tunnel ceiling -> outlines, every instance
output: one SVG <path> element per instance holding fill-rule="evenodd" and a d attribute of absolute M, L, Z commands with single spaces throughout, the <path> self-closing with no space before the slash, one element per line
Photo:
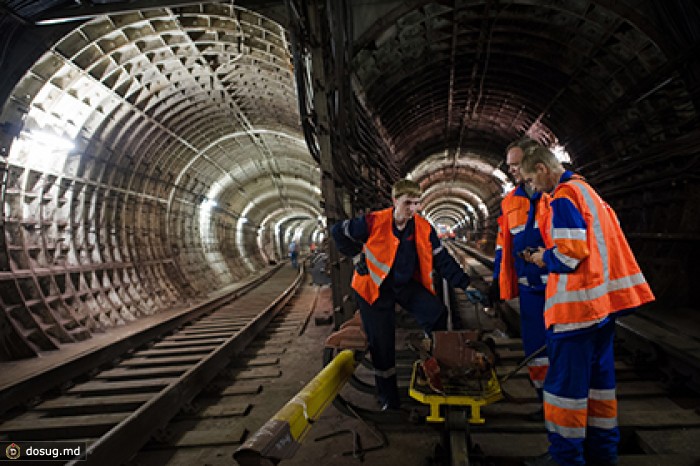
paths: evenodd
<path fill-rule="evenodd" d="M 503 148 L 511 141 L 526 134 L 550 146 L 560 144 L 577 164 L 596 176 L 603 167 L 619 167 L 631 158 L 644 156 L 655 143 L 671 139 L 697 126 L 697 81 L 690 82 L 684 61 L 698 52 L 698 9 L 685 0 L 658 3 L 646 1 L 611 2 L 607 0 L 404 2 L 383 0 L 372 2 L 347 2 L 340 13 L 344 26 L 331 27 L 328 43 L 339 37 L 353 44 L 348 58 L 354 92 L 359 95 L 371 121 L 391 149 L 391 162 L 426 185 L 441 180 L 482 186 L 473 193 L 492 210 L 507 184 L 501 171 L 495 170 L 503 161 Z M 134 44 L 146 55 L 143 62 L 164 60 L 153 55 L 170 46 L 183 62 L 175 67 L 157 63 L 156 70 L 135 77 L 144 80 L 188 70 L 187 77 L 209 75 L 214 81 L 210 90 L 201 82 L 189 88 L 188 102 L 200 101 L 184 113 L 177 106 L 164 104 L 165 92 L 148 94 L 148 101 L 140 100 L 136 105 L 153 113 L 163 106 L 176 131 L 186 125 L 193 141 L 222 140 L 196 156 L 207 164 L 210 178 L 227 167 L 217 168 L 217 154 L 225 153 L 230 145 L 240 152 L 255 153 L 271 173 L 278 173 L 285 161 L 272 156 L 265 136 L 230 138 L 230 131 L 245 132 L 256 126 L 298 128 L 292 84 L 284 72 L 291 71 L 284 34 L 263 17 L 240 23 L 240 14 L 220 14 L 225 4 L 214 3 L 201 6 L 156 10 L 120 16 L 126 22 L 135 15 L 153 19 L 151 44 L 144 38 Z M 24 18 L 40 20 L 93 15 L 105 10 L 136 9 L 143 3 L 119 1 L 80 5 L 46 1 L 42 2 L 7 2 L 12 12 Z M 282 1 L 244 0 L 235 3 L 290 23 Z M 181 160 L 190 160 L 187 144 L 170 141 Z M 224 89 L 217 106 L 208 106 L 202 96 Z M 260 55 L 249 62 L 236 63 L 243 52 L 251 50 Z M 341 4 L 328 4 L 326 15 L 337 19 Z M 474 183 L 474 169 L 463 169 L 473 161 L 484 163 Z M 284 189 L 272 176 L 268 185 L 282 194 Z M 224 122 L 234 114 L 230 127 L 213 125 L 208 121 Z M 202 131 L 192 122 L 205 120 L 210 130 Z M 151 2 L 147 6 L 178 5 L 175 1 Z M 359 177 L 355 170 L 345 180 Z"/>
<path fill-rule="evenodd" d="M 0 259 L 3 315 L 21 337 L 5 339 L 5 354 L 24 354 L 46 349 L 231 284 L 285 254 L 284 243 L 299 237 L 317 237 L 323 214 L 364 210 L 386 204 L 389 184 L 399 176 L 410 176 L 423 184 L 425 213 L 434 221 L 464 228 L 473 239 L 492 243 L 501 197 L 512 186 L 501 169 L 506 145 L 524 134 L 568 152 L 575 166 L 595 184 L 616 209 L 649 273 L 656 292 L 670 290 L 672 272 L 689 269 L 683 244 L 666 249 L 663 241 L 696 241 L 700 236 L 697 181 L 700 140 L 700 12 L 693 0 L 566 0 L 340 1 L 336 2 L 249 0 L 195 4 L 177 0 L 67 2 L 62 0 L 10 0 L 0 4 L 0 106 L 0 153 L 6 166 L 3 186 L 4 254 Z M 330 185 L 343 194 L 336 199 L 327 197 Z M 325 135 L 330 140 L 322 151 L 316 145 Z M 308 19 L 315 8 L 319 22 Z"/>
<path fill-rule="evenodd" d="M 116 13 L 41 29 L 49 45 L 25 66 L 2 107 L 0 126 L 6 167 L 2 193 L 5 253 L 0 256 L 1 321 L 14 330 L 1 342 L 0 359 L 29 355 L 88 337 L 91 333 L 201 297 L 236 282 L 286 256 L 286 243 L 304 235 L 306 243 L 318 228 L 320 212 L 320 171 L 310 154 L 300 128 L 296 90 L 287 33 L 281 25 L 253 11 L 228 4 L 211 3 Z M 11 16 L 1 16 L 3 37 L 31 54 L 35 51 L 21 40 L 25 28 L 16 26 L 19 16 L 38 14 L 52 3 L 22 2 L 8 4 Z M 3 69 L 11 71 L 13 63 L 3 61 Z"/>
<path fill-rule="evenodd" d="M 647 154 L 649 147 L 697 128 L 698 82 L 690 82 L 683 61 L 698 50 L 698 14 L 663 24 L 678 1 L 667 10 L 650 2 L 569 1 L 537 1 L 377 2 L 371 15 L 360 8 L 353 9 L 355 86 L 366 98 L 366 104 L 391 140 L 399 164 L 408 174 L 418 167 L 419 179 L 429 185 L 443 180 L 446 186 L 469 184 L 464 180 L 473 180 L 481 189 L 468 188 L 485 202 L 502 194 L 503 183 L 488 183 L 488 166 L 480 176 L 463 168 L 467 159 L 486 161 L 494 168 L 502 162 L 505 145 L 526 134 L 547 145 L 562 145 L 577 166 L 585 166 L 595 177 L 603 167 L 619 167 Z M 683 49 L 677 46 L 681 33 L 694 30 L 684 38 L 690 42 Z M 420 169 L 430 156 L 435 161 Z M 669 34 L 669 27 L 679 28 L 675 34 Z"/>

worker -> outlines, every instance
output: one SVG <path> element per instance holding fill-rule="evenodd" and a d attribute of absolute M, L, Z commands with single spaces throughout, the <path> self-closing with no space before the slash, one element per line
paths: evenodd
<path fill-rule="evenodd" d="M 583 178 L 565 169 L 550 150 L 537 146 L 525 150 L 521 165 L 522 178 L 544 194 L 538 219 L 545 245 L 533 253 L 525 253 L 526 259 L 548 270 L 544 312 L 547 348 L 550 365 L 544 384 L 544 417 L 550 445 L 547 453 L 525 464 L 532 466 L 571 465 L 617 465 L 617 448 L 620 437 L 617 421 L 613 343 L 615 320 L 643 304 L 653 301 L 654 297 L 625 238 L 614 211 Z"/>
<path fill-rule="evenodd" d="M 353 258 L 354 268 L 352 283 L 360 313 L 362 323 L 367 336 L 374 370 L 377 393 L 382 410 L 400 408 L 395 366 L 395 304 L 399 304 L 413 315 L 428 336 L 434 330 L 445 330 L 447 315 L 446 309 L 436 295 L 433 280 L 433 266 L 453 287 L 464 289 L 470 302 L 485 302 L 486 298 L 476 289 L 467 289 L 471 280 L 441 243 L 434 228 L 418 213 L 422 191 L 418 182 L 403 178 L 394 184 L 392 190 L 393 207 L 368 213 L 357 218 L 341 221 L 332 226 L 331 232 L 339 252 Z"/>
<path fill-rule="evenodd" d="M 539 145 L 536 141 L 529 138 L 523 138 L 510 144 L 506 149 L 506 162 L 509 173 L 517 186 L 505 196 L 501 203 L 501 215 L 498 221 L 499 227 L 494 264 L 493 280 L 489 292 L 489 297 L 492 302 L 519 298 L 520 318 L 520 331 L 525 356 L 528 357 L 545 345 L 545 331 L 543 314 L 545 298 L 545 287 L 548 274 L 547 270 L 523 259 L 522 253 L 530 248 L 536 249 L 544 245 L 535 217 L 541 194 L 523 181 L 520 171 L 520 165 L 525 149 Z M 542 401 L 542 389 L 549 362 L 545 352 L 528 361 L 529 377 L 540 401 Z M 535 412 L 528 415 L 529 420 L 543 421 L 543 411 L 541 405 Z"/>
<path fill-rule="evenodd" d="M 291 260 L 291 265 L 294 269 L 298 269 L 298 250 L 297 245 L 295 241 L 291 241 L 288 248 L 290 260 Z"/>

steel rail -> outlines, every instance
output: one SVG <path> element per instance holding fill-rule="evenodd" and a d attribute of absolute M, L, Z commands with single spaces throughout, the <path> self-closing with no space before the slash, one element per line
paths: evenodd
<path fill-rule="evenodd" d="M 188 403 L 230 362 L 230 358 L 241 351 L 252 341 L 255 336 L 267 326 L 278 311 L 284 307 L 302 282 L 303 274 L 299 274 L 294 282 L 277 298 L 246 325 L 175 381 L 171 383 L 164 389 L 88 447 L 86 461 L 73 461 L 66 464 L 76 466 L 84 466 L 120 463 L 128 459 L 147 443 L 153 433 L 176 415 L 182 406 Z"/>
<path fill-rule="evenodd" d="M 61 364 L 8 386 L 0 391 L 0 415 L 54 388 L 59 387 L 88 372 L 93 369 L 109 363 L 126 353 L 180 327 L 186 323 L 205 315 L 245 294 L 266 280 L 279 269 L 280 265 L 269 270 L 238 288 L 191 307 L 180 314 L 134 334 L 125 339 L 119 340 L 83 354 Z"/>

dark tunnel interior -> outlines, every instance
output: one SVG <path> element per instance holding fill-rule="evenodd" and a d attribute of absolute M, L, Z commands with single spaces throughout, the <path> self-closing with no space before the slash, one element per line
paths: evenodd
<path fill-rule="evenodd" d="M 0 146 L 3 208 L 0 253 L 0 361 L 30 357 L 185 302 L 194 302 L 286 257 L 286 244 L 296 239 L 306 251 L 312 242 L 327 245 L 327 227 L 340 218 L 388 205 L 391 182 L 406 175 L 422 184 L 425 217 L 492 254 L 501 198 L 513 186 L 506 173 L 503 151 L 510 142 L 526 134 L 553 149 L 600 192 L 614 209 L 663 312 L 697 307 L 693 292 L 700 270 L 700 7 L 693 0 L 520 0 L 390 1 L 237 0 L 233 2 L 10 0 L 0 3 Z"/>

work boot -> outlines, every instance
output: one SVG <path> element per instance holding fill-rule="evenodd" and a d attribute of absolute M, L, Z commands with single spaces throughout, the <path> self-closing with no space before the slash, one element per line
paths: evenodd
<path fill-rule="evenodd" d="M 545 453 L 532 459 L 524 461 L 524 466 L 560 466 L 558 462 L 553 458 L 549 452 Z"/>

